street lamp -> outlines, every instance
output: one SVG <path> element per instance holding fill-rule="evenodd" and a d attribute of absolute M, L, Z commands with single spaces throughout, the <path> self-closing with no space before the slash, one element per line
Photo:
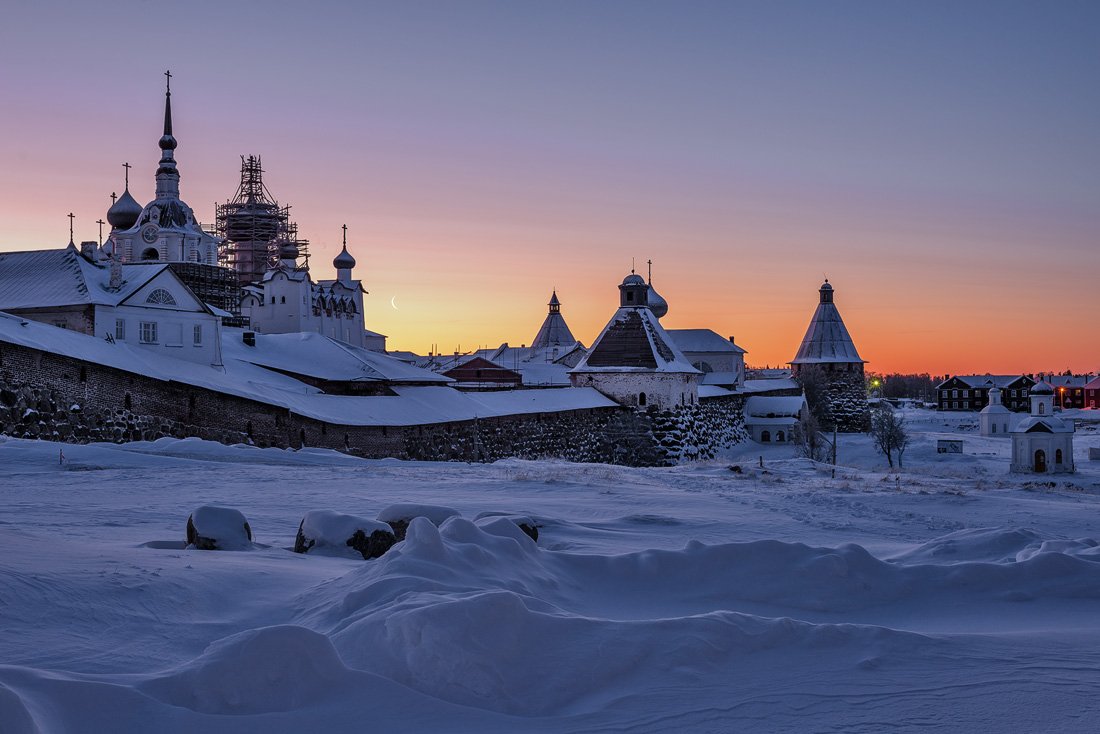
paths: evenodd
<path fill-rule="evenodd" d="M 1064 410 L 1064 401 L 1065 387 L 1059 387 L 1059 400 L 1060 404 L 1059 407 Z"/>

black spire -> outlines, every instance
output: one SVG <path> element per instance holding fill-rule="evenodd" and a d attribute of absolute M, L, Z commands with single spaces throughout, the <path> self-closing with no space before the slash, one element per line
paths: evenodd
<path fill-rule="evenodd" d="M 170 71 L 166 71 L 166 96 L 163 135 L 159 143 L 161 150 L 174 150 L 177 144 L 173 136 L 171 112 L 171 100 L 170 83 L 171 75 Z"/>

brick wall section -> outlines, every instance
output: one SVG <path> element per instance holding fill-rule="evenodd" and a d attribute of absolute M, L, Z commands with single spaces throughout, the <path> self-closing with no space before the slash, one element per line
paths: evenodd
<path fill-rule="evenodd" d="M 508 457 L 535 459 L 553 457 L 582 462 L 600 462 L 642 466 L 668 465 L 684 459 L 712 458 L 717 447 L 745 439 L 740 398 L 719 398 L 665 412 L 641 411 L 615 407 L 511 416 L 408 427 L 341 426 L 299 416 L 283 408 L 196 387 L 156 379 L 0 341 L 0 434 L 77 443 L 97 441 L 117 442 L 193 436 L 224 443 L 251 443 L 263 447 L 324 447 L 370 458 L 393 457 L 407 459 L 486 462 Z"/>

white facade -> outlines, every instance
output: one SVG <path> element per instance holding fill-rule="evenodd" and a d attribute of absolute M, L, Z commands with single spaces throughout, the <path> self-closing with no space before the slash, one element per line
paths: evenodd
<path fill-rule="evenodd" d="M 1073 458 L 1073 438 L 1075 430 L 1073 424 L 1053 415 L 1054 390 L 1047 382 L 1041 382 L 1032 388 L 1029 396 L 1031 403 L 1031 413 L 1029 417 L 1019 422 L 1012 431 L 1012 456 L 1011 471 L 1023 473 L 1073 473 L 1075 469 Z"/>
<path fill-rule="evenodd" d="M 306 332 L 317 333 L 359 347 L 368 347 L 363 314 L 363 296 L 365 292 L 360 281 L 352 279 L 352 266 L 337 267 L 338 279 L 313 282 L 306 268 L 296 266 L 297 251 L 292 247 L 284 247 L 282 258 L 277 265 L 266 273 L 262 281 L 244 291 L 241 304 L 241 313 L 250 319 L 251 326 L 256 332 L 271 334 Z M 346 250 L 333 263 L 347 266 L 347 261 L 341 259 Z M 373 343 L 377 343 L 379 335 L 374 335 Z"/>
<path fill-rule="evenodd" d="M 747 399 L 744 406 L 745 427 L 754 441 L 765 444 L 774 443 L 788 443 L 792 441 L 792 434 L 807 408 L 805 396 L 752 396 Z"/>
<path fill-rule="evenodd" d="M 592 387 L 621 405 L 644 409 L 650 407 L 669 409 L 677 406 L 694 405 L 698 403 L 698 375 L 683 373 L 639 372 L 588 372 L 571 374 L 572 385 L 576 387 Z"/>
<path fill-rule="evenodd" d="M 1014 421 L 1014 414 L 1002 405 L 1002 390 L 995 386 L 989 390 L 989 404 L 985 406 L 979 414 L 980 434 L 985 437 L 996 437 L 1009 438 L 1010 428 Z"/>

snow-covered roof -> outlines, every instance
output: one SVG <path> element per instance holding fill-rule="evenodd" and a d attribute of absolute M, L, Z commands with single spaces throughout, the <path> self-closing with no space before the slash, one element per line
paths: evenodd
<path fill-rule="evenodd" d="M 543 348 L 555 346 L 570 346 L 577 343 L 560 311 L 550 310 L 531 344 L 531 348 Z M 556 304 L 556 292 L 551 301 L 552 310 Z"/>
<path fill-rule="evenodd" d="M 717 385 L 701 384 L 698 388 L 698 395 L 700 399 L 706 398 L 730 396 L 738 394 L 730 390 L 724 388 Z"/>
<path fill-rule="evenodd" d="M 571 372 L 656 372 L 701 374 L 683 354 L 660 324 L 657 318 L 648 308 L 626 306 L 618 309 L 585 356 Z"/>
<path fill-rule="evenodd" d="M 0 310 L 12 310 L 81 305 L 118 305 L 168 267 L 166 263 L 123 265 L 122 270 L 122 284 L 116 292 L 109 289 L 110 271 L 108 266 L 89 262 L 72 245 L 61 249 L 15 252 L 0 252 Z"/>
<path fill-rule="evenodd" d="M 853 342 L 835 305 L 832 301 L 832 289 L 827 282 L 822 287 L 821 299 L 813 316 L 792 364 L 845 363 L 863 363 Z"/>
<path fill-rule="evenodd" d="M 1074 433 L 1075 429 L 1072 422 L 1063 421 L 1062 419 L 1051 416 L 1046 416 L 1040 417 L 1034 416 L 1030 416 L 1018 422 L 1013 428 L 1011 433 L 1015 434 L 1019 433 L 1038 432 L 1061 433 Z"/>
<path fill-rule="evenodd" d="M 794 379 L 790 377 L 782 378 L 760 379 L 753 379 L 745 380 L 742 388 L 744 392 L 764 392 L 776 390 L 801 389 L 800 384 Z"/>
<path fill-rule="evenodd" d="M 999 375 L 985 374 L 983 375 L 956 375 L 940 384 L 938 387 L 942 386 L 952 379 L 956 379 L 965 384 L 971 388 L 988 388 L 993 387 L 1004 388 L 1025 376 L 1021 374 L 1009 375 Z"/>
<path fill-rule="evenodd" d="M 244 344 L 242 329 L 223 328 L 223 358 L 234 358 L 260 366 L 328 381 L 350 382 L 355 381 L 383 381 L 389 383 L 429 383 L 446 384 L 452 382 L 449 378 L 427 370 L 420 369 L 388 355 L 352 345 L 312 332 L 273 334 L 255 333 L 255 346 Z"/>
<path fill-rule="evenodd" d="M 1055 388 L 1082 388 L 1092 380 L 1092 375 L 1051 375 L 1046 378 L 1046 381 Z"/>
<path fill-rule="evenodd" d="M 756 418 L 798 417 L 806 404 L 805 398 L 801 396 L 753 396 L 746 399 L 744 409 L 746 421 L 751 417 Z"/>
<path fill-rule="evenodd" d="M 71 357 L 159 380 L 191 385 L 285 408 L 301 416 L 336 424 L 366 426 L 408 426 L 520 414 L 614 407 L 619 406 L 593 388 L 565 388 L 533 389 L 474 394 L 461 392 L 445 386 L 392 386 L 393 396 L 356 396 L 328 395 L 298 380 L 226 354 L 224 367 L 195 365 L 123 342 L 114 342 L 0 313 L 0 341 Z"/>
<path fill-rule="evenodd" d="M 666 331 L 672 340 L 682 352 L 724 353 L 732 352 L 744 354 L 748 352 L 744 349 L 710 329 L 667 329 Z"/>
<path fill-rule="evenodd" d="M 730 371 L 714 371 L 704 373 L 701 379 L 701 384 L 722 385 L 734 385 L 737 381 L 737 373 Z"/>

